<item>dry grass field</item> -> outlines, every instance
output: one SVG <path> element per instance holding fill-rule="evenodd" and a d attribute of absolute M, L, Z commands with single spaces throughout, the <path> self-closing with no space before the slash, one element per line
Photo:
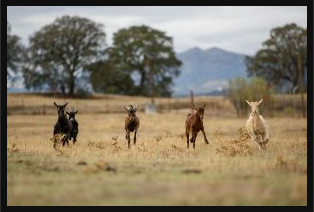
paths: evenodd
<path fill-rule="evenodd" d="M 138 115 L 141 122 L 137 138 L 137 144 L 128 149 L 125 138 L 123 104 L 144 105 L 149 99 L 111 96 L 99 99 L 56 99 L 52 97 L 23 96 L 24 116 L 19 107 L 22 99 L 8 93 L 7 138 L 7 205 L 307 205 L 307 120 L 300 118 L 277 117 L 273 118 L 265 117 L 270 126 L 270 140 L 266 151 L 259 151 L 258 146 L 245 136 L 245 132 L 241 130 L 247 118 L 237 118 L 232 110 L 224 111 L 224 107 L 228 109 L 230 103 L 222 98 L 211 100 L 219 102 L 205 109 L 204 125 L 210 144 L 205 146 L 202 134 L 198 133 L 195 152 L 192 147 L 187 151 L 184 122 L 189 109 L 169 109 L 155 115 L 148 115 L 139 110 Z M 69 146 L 59 146 L 55 150 L 51 141 L 53 126 L 58 118 L 52 101 L 61 102 L 68 100 L 70 105 L 74 104 L 79 111 L 77 118 L 79 125 L 78 141 L 74 146 L 71 141 Z M 188 99 L 157 99 L 156 103 L 164 107 L 186 102 L 188 106 Z M 45 104 L 48 112 L 32 113 L 37 107 L 38 111 Z M 196 98 L 195 102 L 210 101 Z M 213 110 L 220 111 L 214 115 Z"/>

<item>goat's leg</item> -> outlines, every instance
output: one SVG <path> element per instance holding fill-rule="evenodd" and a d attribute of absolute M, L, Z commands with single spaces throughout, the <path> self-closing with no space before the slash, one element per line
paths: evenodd
<path fill-rule="evenodd" d="M 66 140 L 67 144 L 68 147 L 69 143 L 69 139 L 71 139 L 71 134 L 69 132 Z"/>
<path fill-rule="evenodd" d="M 65 138 L 64 136 L 61 141 L 62 141 L 62 145 L 64 146 L 66 142 L 67 136 L 66 134 Z"/>
<path fill-rule="evenodd" d="M 136 143 L 136 139 L 137 129 L 135 129 L 134 136 L 134 146 Z"/>
<path fill-rule="evenodd" d="M 259 143 L 263 151 L 264 150 L 266 149 L 264 141 L 264 135 L 260 134 L 258 135 L 259 141 Z"/>
<path fill-rule="evenodd" d="M 251 133 L 251 139 L 252 141 L 257 143 L 258 144 L 259 144 L 258 137 L 253 133 Z"/>
<path fill-rule="evenodd" d="M 189 148 L 189 133 L 190 132 L 186 131 L 187 145 L 188 150 Z"/>
<path fill-rule="evenodd" d="M 128 129 L 127 133 L 128 147 L 129 150 L 130 148 L 130 131 Z"/>
<path fill-rule="evenodd" d="M 266 142 L 265 144 L 263 140 L 260 144 L 261 144 L 262 150 L 266 150 Z"/>
<path fill-rule="evenodd" d="M 264 136 L 260 134 L 256 134 L 258 135 L 255 135 L 257 140 L 256 140 L 259 145 L 259 150 L 261 150 L 259 151 L 264 150 L 263 137 Z"/>
<path fill-rule="evenodd" d="M 203 128 L 201 130 L 204 136 L 204 140 L 205 144 L 209 144 L 208 140 L 207 140 L 205 132 Z"/>
<path fill-rule="evenodd" d="M 62 140 L 63 144 L 64 147 L 66 142 L 68 146 L 68 142 L 69 136 L 68 134 L 66 135 L 65 136 Z"/>
<path fill-rule="evenodd" d="M 264 140 L 264 144 L 267 144 L 269 140 L 269 136 L 268 132 L 265 132 L 263 140 Z"/>
<path fill-rule="evenodd" d="M 191 136 L 190 143 L 193 143 L 193 137 L 194 133 L 191 127 L 189 130 L 189 133 L 190 131 L 192 138 Z"/>
<path fill-rule="evenodd" d="M 197 135 L 198 134 L 193 132 L 192 135 L 192 139 L 191 139 L 193 143 L 193 148 L 195 151 L 195 144 Z"/>
<path fill-rule="evenodd" d="M 263 144 L 261 143 L 259 143 L 259 151 L 261 151 L 265 150 L 265 148 Z"/>
<path fill-rule="evenodd" d="M 57 145 L 57 140 L 55 138 L 54 141 L 53 147 L 56 149 Z"/>

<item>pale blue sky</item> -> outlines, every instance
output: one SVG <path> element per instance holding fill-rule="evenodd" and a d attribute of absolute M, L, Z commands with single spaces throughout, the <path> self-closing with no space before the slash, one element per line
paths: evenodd
<path fill-rule="evenodd" d="M 231 6 L 227 7 L 223 6 L 200 6 L 196 7 L 192 6 L 119 6 L 86 7 L 71 6 L 67 7 L 63 6 L 46 7 L 40 6 L 36 7 L 12 6 L 7 6 L 7 18 L 11 25 L 13 33 L 21 37 L 24 44 L 28 44 L 28 37 L 43 26 L 52 22 L 58 17 L 65 15 L 76 15 L 86 17 L 104 25 L 104 29 L 107 35 L 107 44 L 111 46 L 113 33 L 119 29 L 135 25 L 145 24 L 157 29 L 167 32 L 168 35 L 173 37 L 175 50 L 179 53 L 193 47 L 197 47 L 205 49 L 215 46 L 232 51 L 252 55 L 261 47 L 261 43 L 269 37 L 269 33 L 271 29 L 285 24 L 294 22 L 303 27 L 307 27 L 307 7 L 288 6 L 268 7 L 243 7 Z"/>

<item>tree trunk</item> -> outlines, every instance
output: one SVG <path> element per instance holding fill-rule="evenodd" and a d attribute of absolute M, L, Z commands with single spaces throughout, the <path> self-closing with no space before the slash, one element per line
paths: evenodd
<path fill-rule="evenodd" d="M 62 82 L 61 87 L 62 96 L 63 95 L 65 95 L 65 86 Z"/>
<path fill-rule="evenodd" d="M 141 71 L 141 78 L 139 88 L 139 94 L 145 94 L 145 93 L 144 90 L 145 92 L 145 87 L 144 86 L 146 78 L 146 74 L 145 71 Z"/>
<path fill-rule="evenodd" d="M 70 73 L 69 88 L 69 95 L 72 96 L 74 95 L 75 81 L 74 74 L 74 70 L 71 70 Z"/>
<path fill-rule="evenodd" d="M 150 62 L 151 61 L 147 60 L 147 64 L 149 76 L 150 93 L 151 97 L 151 104 L 154 104 L 154 94 L 153 79 L 152 72 L 150 64 Z"/>

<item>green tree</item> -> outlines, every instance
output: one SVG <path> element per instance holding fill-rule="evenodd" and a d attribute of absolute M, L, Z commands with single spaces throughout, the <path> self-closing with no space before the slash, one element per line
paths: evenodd
<path fill-rule="evenodd" d="M 257 52 L 255 56 L 247 59 L 247 68 L 249 76 L 257 76 L 265 78 L 270 86 L 281 86 L 285 82 L 290 82 L 295 88 L 299 83 L 299 79 L 302 78 L 302 82 L 306 84 L 307 62 L 307 30 L 295 24 L 288 24 L 284 26 L 272 29 L 270 34 L 270 38 L 263 43 L 263 48 Z M 302 69 L 300 72 L 298 67 L 300 60 L 302 64 Z"/>
<path fill-rule="evenodd" d="M 57 19 L 52 23 L 43 27 L 30 38 L 30 46 L 28 50 L 27 60 L 28 62 L 24 69 L 24 79 L 27 88 L 39 88 L 44 85 L 48 85 L 51 91 L 62 91 L 64 94 L 67 90 L 70 95 L 73 95 L 75 90 L 75 78 L 90 65 L 100 58 L 105 47 L 105 34 L 103 30 L 103 26 L 85 18 L 74 16 L 64 16 Z"/>
<path fill-rule="evenodd" d="M 120 66 L 121 65 L 115 64 L 107 60 L 103 61 L 99 61 L 89 66 L 88 69 L 90 72 L 90 83 L 91 83 L 94 90 L 94 91 L 98 92 L 116 94 L 125 94 L 130 95 L 134 94 L 134 85 L 133 81 L 128 73 L 124 71 L 123 70 Z"/>
<path fill-rule="evenodd" d="M 8 21 L 7 23 L 7 76 L 10 78 L 12 78 L 14 74 L 15 74 L 19 71 L 19 67 L 23 61 L 23 57 L 24 49 L 23 45 L 20 43 L 20 39 L 18 36 L 14 35 L 11 34 L 11 27 Z"/>
<path fill-rule="evenodd" d="M 173 49 L 173 45 L 172 38 L 168 36 L 164 32 L 142 25 L 144 26 L 134 26 L 126 29 L 122 29 L 113 35 L 113 47 L 109 49 L 109 56 L 112 61 L 117 64 L 120 64 L 122 71 L 126 71 L 129 75 L 136 73 L 139 77 L 139 83 L 136 87 L 135 93 L 139 95 L 143 95 L 147 96 L 151 95 L 164 96 L 170 96 L 171 92 L 170 87 L 172 83 L 173 77 L 177 77 L 179 74 L 179 68 L 182 62 L 178 60 Z"/>

